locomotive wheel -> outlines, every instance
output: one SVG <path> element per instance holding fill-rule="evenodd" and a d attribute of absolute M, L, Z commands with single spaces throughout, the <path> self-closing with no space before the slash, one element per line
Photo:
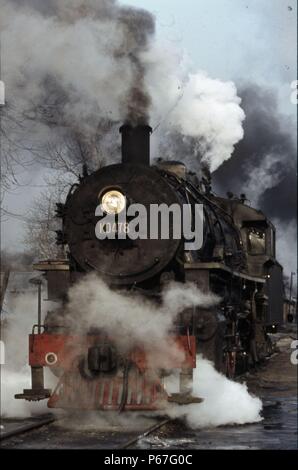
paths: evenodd
<path fill-rule="evenodd" d="M 267 335 L 266 342 L 266 354 L 267 356 L 271 356 L 273 353 L 273 344 L 271 338 L 268 336 Z"/>

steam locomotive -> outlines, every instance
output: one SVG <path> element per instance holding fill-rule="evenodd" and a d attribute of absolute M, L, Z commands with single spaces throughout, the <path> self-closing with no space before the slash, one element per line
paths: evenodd
<path fill-rule="evenodd" d="M 62 302 L 62 308 L 48 313 L 42 325 L 40 316 L 29 337 L 29 362 L 32 373 L 32 387 L 15 397 L 30 400 L 48 399 L 48 407 L 111 410 L 151 410 L 160 408 L 170 401 L 181 404 L 199 402 L 201 398 L 192 396 L 192 380 L 198 352 L 213 362 L 217 369 L 231 378 L 251 366 L 255 366 L 271 352 L 270 333 L 282 320 L 282 303 L 283 295 L 282 266 L 276 261 L 275 244 L 275 228 L 262 212 L 249 206 L 244 195 L 236 197 L 229 193 L 227 198 L 219 197 L 212 192 L 210 175 L 205 170 L 200 179 L 180 162 L 158 160 L 154 166 L 150 166 L 150 137 L 152 130 L 148 125 L 123 125 L 120 130 L 122 137 L 122 163 L 103 167 L 91 174 L 85 168 L 79 182 L 70 189 L 65 204 L 57 204 L 57 216 L 62 219 L 62 230 L 57 232 L 57 244 L 67 248 L 68 258 L 40 262 L 34 267 L 46 276 L 49 300 Z M 111 338 L 97 328 L 82 336 L 73 333 L 64 320 L 64 311 L 70 286 L 74 286 L 90 272 L 95 273 L 113 289 L 133 292 L 157 302 L 164 287 L 170 282 L 193 283 L 203 292 L 216 294 L 221 302 L 210 308 L 193 307 L 180 312 L 170 333 L 172 340 L 183 354 L 169 365 L 169 370 L 151 371 L 141 344 L 133 348 L 123 358 Z M 148 207 L 153 204 L 203 205 L 204 222 L 202 246 L 196 250 L 186 250 L 183 237 L 173 237 L 173 225 L 168 239 L 132 239 L 116 236 L 112 239 L 98 239 L 94 229 L 100 219 L 95 210 L 100 203 L 104 212 L 118 214 L 133 202 Z M 173 369 L 178 369 L 180 376 L 180 393 L 168 394 L 164 385 L 164 378 Z M 58 377 L 56 389 L 52 391 L 44 387 L 44 367 L 48 368 Z"/>

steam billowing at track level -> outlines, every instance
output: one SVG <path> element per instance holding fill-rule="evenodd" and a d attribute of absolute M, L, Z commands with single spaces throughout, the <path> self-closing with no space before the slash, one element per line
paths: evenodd
<path fill-rule="evenodd" d="M 164 304 L 160 309 L 140 297 L 124 296 L 112 291 L 101 282 L 100 289 L 96 277 L 92 274 L 89 279 L 84 280 L 77 290 L 73 289 L 70 295 L 69 312 L 69 320 L 73 325 L 74 331 L 87 331 L 89 324 L 105 327 L 106 332 L 119 331 L 115 328 L 120 324 L 118 343 L 125 349 L 133 343 L 144 343 L 151 354 L 151 362 L 161 367 L 160 358 L 170 353 L 165 348 L 174 346 L 167 344 L 167 334 L 172 324 L 175 313 L 183 306 L 197 304 L 201 306 L 209 306 L 218 302 L 217 297 L 200 293 L 193 285 L 185 286 L 173 285 L 164 292 Z M 242 424 L 260 421 L 261 401 L 248 393 L 246 386 L 235 383 L 218 373 L 212 364 L 201 356 L 197 360 L 199 365 L 194 378 L 194 388 L 196 395 L 205 398 L 203 403 L 177 407 L 171 404 L 162 412 L 173 418 L 185 418 L 189 426 L 196 428 L 229 424 Z M 26 388 L 30 380 L 30 371 L 23 353 L 27 346 L 24 331 L 29 331 L 35 320 L 36 297 L 31 293 L 14 296 L 6 303 L 7 321 L 4 338 L 7 345 L 6 363 L 1 370 L 2 383 L 1 390 L 1 418 L 23 418 L 47 413 L 46 403 L 15 401 L 14 396 L 22 387 Z M 141 430 L 146 425 L 140 415 L 105 415 L 97 412 L 88 414 L 76 424 L 76 419 L 69 417 L 67 422 L 62 424 L 68 429 L 97 428 L 109 428 L 113 422 L 119 424 L 128 429 L 139 425 Z M 176 392 L 179 388 L 179 378 L 176 374 L 166 379 L 166 386 L 169 392 Z M 48 374 L 45 381 L 46 385 L 55 388 L 56 378 Z M 89 312 L 85 319 L 80 316 L 82 305 L 90 304 Z M 99 304 L 105 307 L 100 310 L 104 315 L 97 315 Z M 150 347 L 150 342 L 154 343 L 154 351 Z M 172 354 L 179 354 L 179 351 L 172 350 Z M 76 312 L 75 316 L 70 315 L 71 310 Z M 176 307 L 172 308 L 173 303 Z"/>

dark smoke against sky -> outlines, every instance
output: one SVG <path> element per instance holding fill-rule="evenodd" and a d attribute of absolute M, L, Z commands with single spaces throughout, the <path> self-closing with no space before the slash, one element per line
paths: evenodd
<path fill-rule="evenodd" d="M 246 119 L 244 123 L 244 138 L 236 147 L 231 159 L 225 162 L 213 175 L 216 188 L 219 192 L 231 190 L 236 196 L 246 192 L 248 200 L 257 205 L 271 218 L 278 218 L 282 221 L 288 222 L 296 219 L 297 197 L 296 158 L 297 147 L 293 137 L 294 133 L 293 125 L 290 119 L 279 113 L 277 101 L 275 93 L 253 84 L 248 84 L 237 89 L 242 99 L 242 106 L 246 115 Z"/>

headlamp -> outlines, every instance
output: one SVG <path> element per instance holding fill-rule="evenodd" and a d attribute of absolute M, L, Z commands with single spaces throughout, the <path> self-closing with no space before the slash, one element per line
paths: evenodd
<path fill-rule="evenodd" d="M 126 205 L 126 199 L 125 197 L 120 191 L 116 190 L 110 190 L 105 193 L 102 197 L 101 204 L 103 211 L 107 213 L 108 214 L 118 214 L 123 211 Z"/>

